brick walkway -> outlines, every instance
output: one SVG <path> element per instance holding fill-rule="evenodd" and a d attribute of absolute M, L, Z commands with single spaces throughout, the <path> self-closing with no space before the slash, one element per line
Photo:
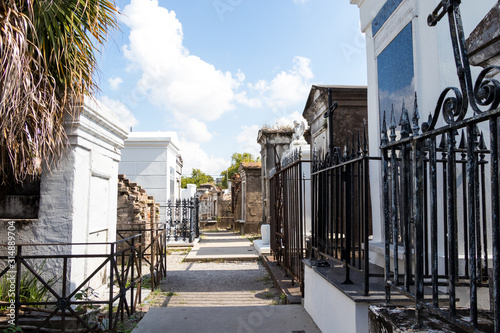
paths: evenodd
<path fill-rule="evenodd" d="M 300 305 L 272 305 L 281 303 L 280 293 L 275 289 L 271 278 L 256 256 L 252 261 L 247 257 L 243 257 L 243 261 L 238 261 L 237 256 L 251 252 L 251 244 L 247 239 L 232 233 L 221 233 L 211 232 L 203 235 L 196 252 L 204 254 L 200 261 L 185 261 L 186 253 L 179 251 L 170 253 L 168 257 L 167 278 L 162 284 L 159 291 L 153 292 L 143 305 L 143 310 L 148 312 L 135 329 L 133 333 L 148 332 L 205 332 L 255 332 L 290 333 L 294 331 L 312 333 L 320 332 Z M 214 257 L 207 257 L 207 253 L 213 253 Z M 222 259 L 221 254 L 227 257 Z M 234 249 L 234 254 L 229 250 Z"/>

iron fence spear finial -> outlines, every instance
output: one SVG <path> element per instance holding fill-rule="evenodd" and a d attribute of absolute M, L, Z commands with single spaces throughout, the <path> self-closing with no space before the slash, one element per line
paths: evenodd
<path fill-rule="evenodd" d="M 419 135 L 419 129 L 420 131 L 419 122 L 420 117 L 419 115 L 417 97 L 417 92 L 415 92 L 414 109 L 412 120 L 413 128 L 412 126 L 413 136 Z"/>
<path fill-rule="evenodd" d="M 407 108 L 405 107 L 405 103 L 403 99 L 402 109 L 401 120 L 400 119 L 401 133 L 401 138 L 405 138 L 409 137 L 411 130 L 410 122 Z"/>
<path fill-rule="evenodd" d="M 386 111 L 384 110 L 383 114 L 382 131 L 381 130 L 382 137 L 381 141 L 382 145 L 384 145 L 388 143 L 389 139 L 388 140 L 387 130 L 386 115 Z"/>

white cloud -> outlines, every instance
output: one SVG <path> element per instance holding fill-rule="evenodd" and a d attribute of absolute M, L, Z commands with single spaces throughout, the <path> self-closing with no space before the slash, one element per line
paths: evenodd
<path fill-rule="evenodd" d="M 196 119 L 192 118 L 182 124 L 182 133 L 183 137 L 189 138 L 192 142 L 208 142 L 212 140 L 213 135 L 209 132 L 206 124 Z"/>
<path fill-rule="evenodd" d="M 303 57 L 296 56 L 293 60 L 293 69 L 286 71 L 282 71 L 276 75 L 276 77 L 269 82 L 265 80 L 260 80 L 254 84 L 249 84 L 250 89 L 260 94 L 267 105 L 273 109 L 274 111 L 294 106 L 304 101 L 304 96 L 307 96 L 311 86 L 310 81 L 314 76 L 310 67 L 310 59 Z"/>
<path fill-rule="evenodd" d="M 289 126 L 294 127 L 294 121 L 303 122 L 304 122 L 307 128 L 307 122 L 305 119 L 302 115 L 302 114 L 297 111 L 296 111 L 291 114 L 285 117 L 281 117 L 279 118 L 275 121 L 276 127 L 278 127 Z"/>
<path fill-rule="evenodd" d="M 125 7 L 123 22 L 130 27 L 129 44 L 124 47 L 124 54 L 143 74 L 138 84 L 149 96 L 152 102 L 163 107 L 167 110 L 172 111 L 177 119 L 182 120 L 193 118 L 204 120 L 213 120 L 217 119 L 226 112 L 234 109 L 235 95 L 234 90 L 238 88 L 244 79 L 244 74 L 239 72 L 234 76 L 229 72 L 223 72 L 196 56 L 190 54 L 183 44 L 183 38 L 182 25 L 176 17 L 175 12 L 159 6 L 157 0 L 132 0 L 130 4 Z"/>
<path fill-rule="evenodd" d="M 128 108 L 122 103 L 106 96 L 103 96 L 100 100 L 103 105 L 104 105 L 116 114 L 121 122 L 128 128 L 135 126 L 138 122 L 137 120 Z"/>
<path fill-rule="evenodd" d="M 240 145 L 240 151 L 250 153 L 256 157 L 260 156 L 260 146 L 257 142 L 257 138 L 260 127 L 257 125 L 250 126 L 242 126 L 242 130 L 237 137 L 237 141 Z"/>
<path fill-rule="evenodd" d="M 214 155 L 209 156 L 200 146 L 199 143 L 191 142 L 184 139 L 180 139 L 181 154 L 184 162 L 183 169 L 183 174 L 190 174 L 193 168 L 197 168 L 210 175 L 217 175 L 223 170 L 230 166 L 230 161 L 222 158 L 213 156 Z"/>
<path fill-rule="evenodd" d="M 239 103 L 246 106 L 254 108 L 257 108 L 262 106 L 262 101 L 258 98 L 249 98 L 246 91 L 242 91 L 242 92 L 235 94 L 235 100 Z"/>
<path fill-rule="evenodd" d="M 108 81 L 112 90 L 114 91 L 118 90 L 120 85 L 123 81 L 122 78 L 118 77 L 111 77 L 113 78 L 109 78 Z"/>
<path fill-rule="evenodd" d="M 190 173 L 192 168 L 199 168 L 208 174 L 217 174 L 229 166 L 231 161 L 209 155 L 201 148 L 200 143 L 212 141 L 214 133 L 209 131 L 206 122 L 215 120 L 240 105 L 254 108 L 265 107 L 272 110 L 275 115 L 277 110 L 284 114 L 289 114 L 299 103 L 303 105 L 305 96 L 310 92 L 310 81 L 313 77 L 309 58 L 295 56 L 291 69 L 281 71 L 272 80 L 261 80 L 253 84 L 245 85 L 245 75 L 241 70 L 234 73 L 222 71 L 199 57 L 190 53 L 183 43 L 183 28 L 175 12 L 160 6 L 158 0 L 132 0 L 123 10 L 122 22 L 130 28 L 129 41 L 122 50 L 129 63 L 129 69 L 137 71 L 142 75 L 136 83 L 135 91 L 127 99 L 131 104 L 146 99 L 164 110 L 167 116 L 175 124 L 179 124 L 180 145 L 184 162 L 184 173 Z M 237 140 L 242 145 L 242 149 L 258 156 L 260 149 L 256 141 L 258 125 L 243 127 Z M 110 81 L 110 85 L 115 84 L 118 90 L 120 83 Z M 132 114 L 122 104 L 124 113 Z"/>

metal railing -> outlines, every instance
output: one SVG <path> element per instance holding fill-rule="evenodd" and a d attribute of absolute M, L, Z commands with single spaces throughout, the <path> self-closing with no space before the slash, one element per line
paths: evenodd
<path fill-rule="evenodd" d="M 342 152 L 339 148 L 330 148 L 329 153 L 320 157 L 318 152 L 314 152 L 313 161 L 312 186 L 312 244 L 311 259 L 329 259 L 343 262 L 345 271 L 345 284 L 351 284 L 350 270 L 353 268 L 363 272 L 364 276 L 364 295 L 369 295 L 369 279 L 370 275 L 368 249 L 369 237 L 372 233 L 369 188 L 369 164 L 371 159 L 368 155 L 368 146 L 365 134 L 362 140 L 359 134 L 356 142 L 353 137 L 352 147 L 346 146 Z M 332 113 L 335 108 L 330 97 L 330 109 Z"/>
<path fill-rule="evenodd" d="M 140 287 L 141 283 L 141 258 L 140 254 L 142 244 L 137 241 L 139 235 L 111 243 L 34 244 L 14 245 L 15 246 L 0 245 L 0 249 L 9 256 L 0 256 L 0 261 L 9 263 L 0 273 L 0 279 L 8 278 L 14 280 L 14 297 L 10 302 L 14 307 L 14 324 L 28 330 L 53 332 L 58 330 L 54 325 L 53 321 L 57 316 L 60 332 L 97 332 L 104 328 L 115 333 L 119 319 L 123 321 L 125 312 L 129 317 L 135 312 L 136 304 L 141 301 Z M 47 289 L 48 299 L 35 302 L 21 300 L 22 279 L 26 274 L 30 274 L 37 284 Z M 85 311 L 79 311 L 78 306 L 107 306 L 107 324 L 102 327 L 91 325 L 88 321 L 89 312 Z M 97 299 L 82 297 L 77 294 L 87 293 L 86 289 L 93 280 L 105 277 L 102 293 L 108 294 Z M 82 269 L 81 259 L 89 265 L 95 267 L 82 282 L 75 286 L 71 280 L 72 270 Z M 28 326 L 23 325 L 21 311 L 31 310 L 35 312 L 38 308 L 46 316 L 36 321 L 30 321 Z M 52 283 L 45 273 L 37 271 L 37 267 L 41 267 L 47 260 L 54 269 L 50 273 L 57 271 L 60 279 L 56 284 Z M 69 318 L 74 318 L 82 328 L 67 329 Z M 121 250 L 117 250 L 117 246 L 125 241 L 131 244 Z M 66 252 L 72 252 L 81 247 L 82 254 L 58 254 Z M 98 247 L 97 251 L 93 251 L 92 247 Z M 38 253 L 55 253 L 48 255 Z M 127 263 L 121 265 L 117 262 Z M 104 246 L 105 252 L 101 253 Z"/>
<path fill-rule="evenodd" d="M 296 280 L 303 288 L 303 263 L 302 261 L 305 257 L 306 228 L 307 212 L 306 194 L 307 184 L 310 180 L 304 175 L 305 169 L 310 168 L 310 161 L 301 159 L 299 150 L 297 151 L 295 158 L 282 168 L 280 160 L 278 158 L 277 171 L 270 179 L 271 215 L 271 250 L 277 262 L 282 265 L 287 272 L 292 278 L 292 285 Z"/>
<path fill-rule="evenodd" d="M 167 242 L 179 242 L 192 243 L 194 239 L 199 237 L 199 198 L 192 198 L 190 199 L 177 200 L 174 202 L 168 199 L 166 214 L 166 232 Z"/>
<path fill-rule="evenodd" d="M 138 239 L 143 245 L 140 253 L 142 262 L 149 266 L 151 281 L 151 290 L 153 290 L 159 286 L 162 279 L 166 278 L 167 274 L 167 237 L 165 223 L 159 223 L 153 224 L 151 229 L 145 229 L 146 225 L 143 223 L 135 223 L 129 224 L 131 229 L 117 229 L 117 235 L 122 239 L 126 239 L 131 236 L 137 234 L 141 237 Z M 131 246 L 131 240 L 126 240 L 126 244 L 122 244 L 125 246 Z"/>
<path fill-rule="evenodd" d="M 440 95 L 434 114 L 429 116 L 429 120 L 419 125 L 419 113 L 416 94 L 411 123 L 408 110 L 403 107 L 401 120 L 398 127 L 392 111 L 389 122 L 389 133 L 384 113 L 382 130 L 383 188 L 385 231 L 385 264 L 386 298 L 390 301 L 390 290 L 395 289 L 413 299 L 416 306 L 416 325 L 421 325 L 424 309 L 468 331 L 478 330 L 479 293 L 480 288 L 489 288 L 495 332 L 500 332 L 500 252 L 498 154 L 498 119 L 500 115 L 500 82 L 485 77 L 494 67 L 483 69 L 473 87 L 459 8 L 460 1 L 442 1 L 427 21 L 432 26 L 447 14 L 449 18 L 454 53 L 459 75 L 460 88 L 448 87 Z M 465 286 L 469 294 L 467 313 L 464 317 L 457 309 L 459 301 L 456 290 Z M 446 124 L 439 128 L 435 128 L 441 113 Z M 440 297 L 443 285 L 447 287 L 444 297 Z M 465 119 L 470 106 L 473 115 Z"/>

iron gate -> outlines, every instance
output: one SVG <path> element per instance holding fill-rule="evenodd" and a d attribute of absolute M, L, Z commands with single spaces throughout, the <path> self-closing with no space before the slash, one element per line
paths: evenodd
<path fill-rule="evenodd" d="M 169 199 L 167 203 L 166 220 L 166 238 L 168 243 L 173 242 L 177 242 L 192 243 L 195 238 L 199 237 L 199 198 L 190 198 L 192 199 L 175 200 L 175 202 Z"/>

